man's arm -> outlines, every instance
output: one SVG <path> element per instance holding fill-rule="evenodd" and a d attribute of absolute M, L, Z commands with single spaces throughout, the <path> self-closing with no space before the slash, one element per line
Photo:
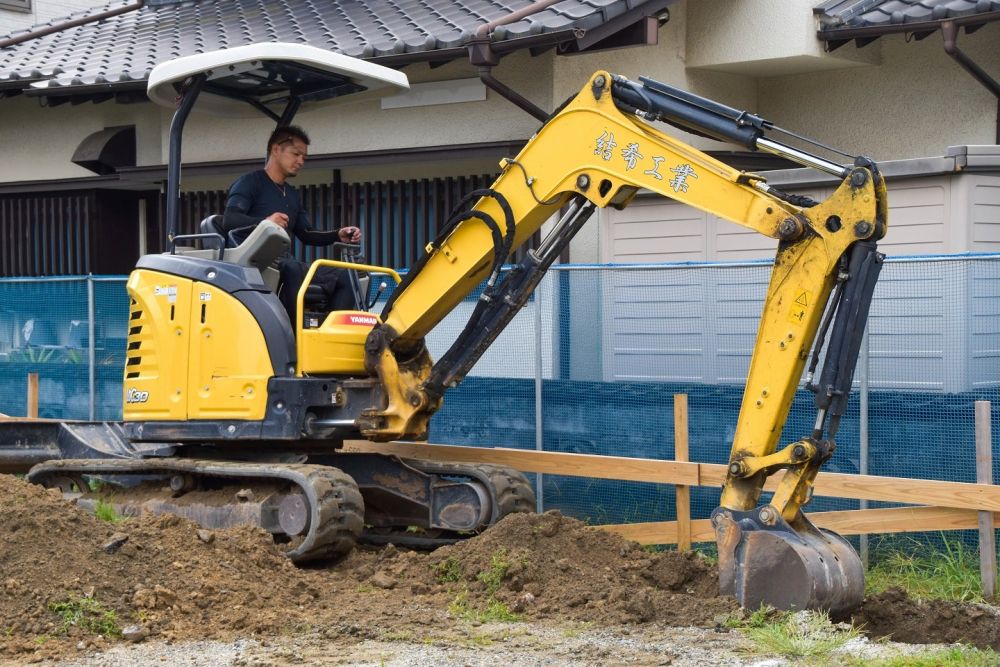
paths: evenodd
<path fill-rule="evenodd" d="M 223 229 L 227 232 L 244 227 L 253 226 L 259 223 L 260 219 L 254 216 L 247 215 L 238 208 L 226 206 L 223 216 Z"/>
<path fill-rule="evenodd" d="M 361 232 L 359 228 L 351 226 L 329 231 L 321 231 L 310 228 L 305 211 L 300 207 L 293 230 L 296 237 L 306 244 L 316 246 L 330 245 L 337 242 L 356 243 L 361 240 Z"/>
<path fill-rule="evenodd" d="M 253 174 L 246 174 L 238 179 L 230 188 L 223 216 L 223 230 L 229 232 L 236 229 L 255 226 L 263 219 L 269 219 L 283 227 L 287 227 L 288 219 L 284 213 L 273 213 L 265 218 L 248 214 L 254 204 L 256 197 L 256 186 L 254 181 Z"/>
<path fill-rule="evenodd" d="M 361 239 L 361 232 L 359 228 L 350 226 L 336 230 L 326 231 L 319 231 L 307 228 L 300 229 L 297 225 L 295 231 L 296 236 L 305 243 L 309 245 L 329 245 L 336 242 L 351 243 L 358 243 Z"/>

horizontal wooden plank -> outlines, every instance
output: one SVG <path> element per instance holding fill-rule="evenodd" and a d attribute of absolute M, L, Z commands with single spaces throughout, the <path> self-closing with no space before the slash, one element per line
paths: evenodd
<path fill-rule="evenodd" d="M 364 441 L 349 441 L 345 446 L 356 451 L 375 451 L 409 457 L 506 465 L 522 471 L 632 481 L 721 487 L 725 478 L 726 467 L 720 464 L 690 463 L 673 461 L 534 451 L 501 448 L 469 447 L 415 443 L 368 443 Z M 1000 486 L 956 482 L 834 473 L 819 473 L 815 485 L 815 496 L 915 504 L 916 500 L 923 505 L 1000 512 Z M 779 482 L 781 475 L 774 475 L 764 487 L 772 492 Z"/>
<path fill-rule="evenodd" d="M 978 528 L 978 514 L 975 510 L 936 507 L 904 507 L 898 508 L 836 511 L 809 513 L 809 518 L 819 527 L 828 529 L 842 535 L 877 534 L 974 529 Z M 677 540 L 677 525 L 674 521 L 627 524 L 611 524 L 598 527 L 642 544 L 675 544 Z M 709 519 L 691 521 L 692 542 L 713 542 L 715 538 Z M 994 518 L 1000 522 L 1000 513 L 994 513 Z"/>
<path fill-rule="evenodd" d="M 1000 512 L 1000 486 L 930 480 L 821 472 L 816 478 L 813 495 L 826 497 L 906 503 L 912 504 L 918 502 L 923 505 L 969 509 L 977 509 Z M 701 464 L 700 477 L 704 486 L 722 486 L 727 468 L 719 464 Z M 769 478 L 764 490 L 774 491 L 781 479 L 781 474 Z"/>
<path fill-rule="evenodd" d="M 373 452 L 440 461 L 451 461 L 505 465 L 521 471 L 609 479 L 626 479 L 631 481 L 658 482 L 669 479 L 671 484 L 699 485 L 699 464 L 685 462 L 536 451 L 501 448 L 486 448 L 416 443 L 372 443 L 364 441 L 345 441 L 344 451 Z"/>

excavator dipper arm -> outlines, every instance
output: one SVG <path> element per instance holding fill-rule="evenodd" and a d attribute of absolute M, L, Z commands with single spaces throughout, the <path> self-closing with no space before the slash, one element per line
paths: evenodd
<path fill-rule="evenodd" d="M 598 71 L 578 94 L 544 124 L 516 158 L 502 161 L 502 173 L 491 188 L 471 194 L 468 210 L 459 210 L 392 295 L 366 344 L 366 366 L 382 384 L 386 405 L 366 410 L 359 422 L 363 434 L 375 440 L 423 437 L 446 388 L 456 385 L 520 308 L 547 269 L 596 207 L 625 208 L 642 188 L 685 203 L 780 241 L 756 340 L 720 508 L 713 515 L 719 534 L 723 587 L 750 607 L 766 601 L 780 606 L 843 609 L 859 602 L 863 583 L 858 559 L 844 540 L 816 531 L 801 513 L 820 465 L 832 455 L 836 427 L 845 405 L 873 287 L 881 262 L 874 243 L 886 233 L 885 185 L 874 163 L 860 157 L 848 168 L 768 139 L 769 121 L 652 81 L 635 82 Z M 659 131 L 647 121 L 663 121 L 700 134 L 766 150 L 838 175 L 843 181 L 823 203 L 784 194 L 768 186 L 761 177 L 736 170 Z M 827 364 L 816 386 L 818 415 L 811 436 L 778 450 L 778 441 L 819 329 L 831 334 L 826 353 Z M 487 284 L 464 331 L 435 365 L 427 354 L 423 337 L 484 280 Z M 551 217 L 561 211 L 561 218 L 537 248 L 501 280 L 499 267 Z M 799 591 L 788 592 L 767 561 L 778 553 L 783 568 L 797 566 L 803 573 Z M 766 478 L 782 469 L 786 474 L 770 504 L 757 508 Z M 848 564 L 832 573 L 832 563 Z"/>

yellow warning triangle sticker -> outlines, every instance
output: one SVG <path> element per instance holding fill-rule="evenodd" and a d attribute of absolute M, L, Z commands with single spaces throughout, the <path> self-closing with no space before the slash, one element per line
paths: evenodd
<path fill-rule="evenodd" d="M 795 303 L 804 306 L 808 306 L 807 297 L 808 292 L 804 291 L 796 298 Z"/>

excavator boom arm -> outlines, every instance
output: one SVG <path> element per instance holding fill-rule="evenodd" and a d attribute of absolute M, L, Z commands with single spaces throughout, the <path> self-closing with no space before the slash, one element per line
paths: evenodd
<path fill-rule="evenodd" d="M 850 389 L 861 334 L 881 260 L 874 243 L 886 233 L 886 187 L 874 163 L 862 157 L 847 167 L 767 139 L 768 121 L 647 79 L 639 83 L 598 71 L 581 91 L 539 129 L 516 158 L 503 160 L 501 174 L 491 188 L 473 193 L 467 210 L 459 210 L 393 294 L 366 344 L 366 367 L 383 385 L 387 405 L 367 411 L 359 422 L 365 436 L 377 440 L 425 437 L 429 417 L 439 406 L 445 389 L 458 383 L 524 303 L 547 269 L 596 207 L 625 207 L 643 189 L 695 207 L 779 241 L 754 348 L 721 505 L 713 516 L 718 529 L 724 588 L 752 607 L 760 602 L 840 609 L 857 599 L 859 575 L 848 545 L 820 535 L 801 513 L 820 465 L 833 454 L 834 435 Z M 828 199 L 819 203 L 773 190 L 761 177 L 736 170 L 653 127 L 648 121 L 663 121 L 703 135 L 769 151 L 836 175 L 842 182 Z M 779 438 L 819 330 L 832 332 L 825 355 L 832 364 L 812 387 L 817 393 L 817 425 L 809 436 L 777 452 Z M 422 341 L 429 332 L 485 279 L 486 286 L 464 331 L 436 364 L 432 363 Z M 786 600 L 744 575 L 770 558 L 804 574 L 796 588 L 812 592 Z M 500 266 L 552 216 L 562 214 L 542 244 L 501 280 Z M 755 510 L 766 478 L 782 469 L 787 472 L 771 504 Z M 825 589 L 808 583 L 818 578 L 835 582 Z M 848 564 L 833 577 L 828 563 Z M 816 542 L 802 552 L 803 535 Z"/>

